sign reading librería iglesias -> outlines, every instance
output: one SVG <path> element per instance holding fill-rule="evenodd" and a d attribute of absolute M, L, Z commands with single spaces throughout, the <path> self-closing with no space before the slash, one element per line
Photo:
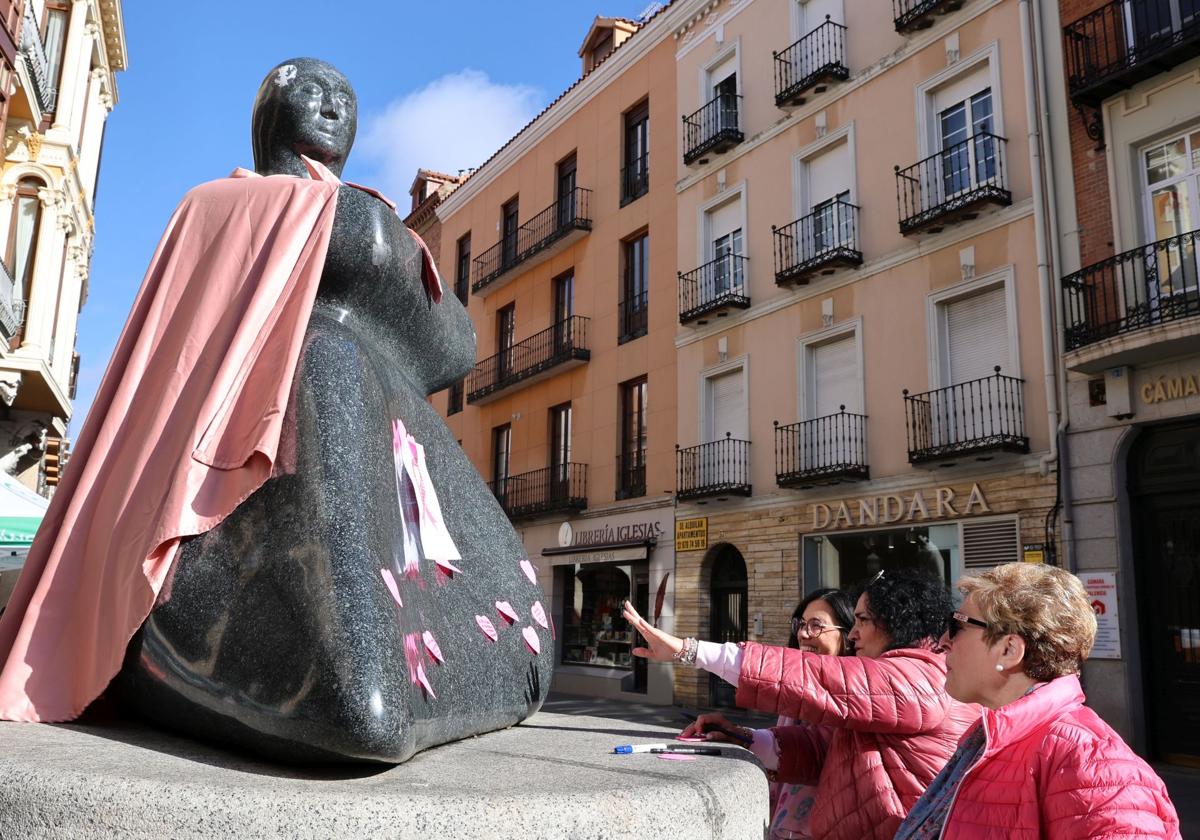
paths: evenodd
<path fill-rule="evenodd" d="M 949 487 L 937 487 L 930 496 L 923 490 L 836 502 L 812 504 L 812 530 L 822 530 L 943 519 L 961 516 L 990 513 L 991 509 L 980 486 L 975 482 L 964 501 Z"/>

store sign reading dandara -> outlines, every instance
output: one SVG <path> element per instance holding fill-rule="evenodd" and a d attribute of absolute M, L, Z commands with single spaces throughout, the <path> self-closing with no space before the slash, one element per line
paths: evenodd
<path fill-rule="evenodd" d="M 965 500 L 958 498 L 950 487 L 935 488 L 931 497 L 926 495 L 926 491 L 918 490 L 910 494 L 896 494 L 830 503 L 817 503 L 812 505 L 812 531 L 824 530 L 943 519 L 969 515 L 990 513 L 991 509 L 979 485 L 974 483 Z"/>

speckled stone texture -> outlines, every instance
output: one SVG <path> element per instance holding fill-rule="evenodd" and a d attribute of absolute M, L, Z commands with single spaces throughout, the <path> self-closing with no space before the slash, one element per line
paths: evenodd
<path fill-rule="evenodd" d="M 40 838 L 240 838 L 454 838 L 458 840 L 578 840 L 632 838 L 639 840 L 745 840 L 764 837 L 768 808 L 765 775 L 747 752 L 730 746 L 722 757 L 701 757 L 689 762 L 663 761 L 652 755 L 611 755 L 614 744 L 665 741 L 676 732 L 652 725 L 599 718 L 539 713 L 520 726 L 430 750 L 397 767 L 307 768 L 258 763 L 206 746 L 136 726 L 48 726 L 0 722 L 0 837 L 33 840 Z"/>
<path fill-rule="evenodd" d="M 116 687 L 128 707 L 162 726 L 278 760 L 399 762 L 428 747 L 511 725 L 537 711 L 550 685 L 554 631 L 535 622 L 530 608 L 547 597 L 520 567 L 526 551 L 501 508 L 426 397 L 464 376 L 475 360 L 475 337 L 465 309 L 448 290 L 436 304 L 421 281 L 422 253 L 395 213 L 375 196 L 351 187 L 341 187 L 323 276 L 300 360 L 280 447 L 282 474 L 270 480 L 215 529 L 184 544 L 156 607 L 132 642 Z M 296 59 L 271 72 L 255 106 L 255 164 L 264 174 L 304 175 L 297 148 L 339 172 L 353 138 L 354 96 L 342 75 L 325 63 Z M 448 574 L 422 556 L 418 572 L 407 575 L 392 430 L 396 418 L 422 446 L 447 527 L 461 555 L 460 573 Z M 495 601 L 509 601 L 519 618 L 511 625 L 497 612 Z M 476 620 L 481 614 L 500 632 L 493 642 Z M 402 606 L 390 594 L 382 569 L 394 576 Z M 421 638 L 431 633 L 440 662 Z M 429 687 L 416 682 L 419 663 Z M 535 634 L 536 653 L 522 634 Z"/>

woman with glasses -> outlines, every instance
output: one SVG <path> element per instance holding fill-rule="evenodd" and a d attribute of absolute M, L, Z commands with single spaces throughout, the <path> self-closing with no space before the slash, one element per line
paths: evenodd
<path fill-rule="evenodd" d="M 1180 838 L 1179 822 L 1162 780 L 1085 704 L 1078 673 L 1094 642 L 1097 624 L 1085 590 L 1076 576 L 1055 567 L 1013 562 L 960 580 L 956 586 L 966 598 L 952 615 L 941 644 L 948 649 L 946 691 L 957 700 L 982 705 L 982 719 L 965 734 L 953 756 L 909 814 L 896 836 L 900 840 L 927 838 Z"/>
<path fill-rule="evenodd" d="M 676 637 L 650 626 L 627 603 L 625 615 L 649 645 L 632 651 L 635 655 L 701 667 L 737 686 L 737 705 L 763 712 L 787 715 L 811 725 L 739 732 L 719 715 L 703 715 L 682 734 L 724 739 L 708 729 L 725 728 L 752 742 L 772 781 L 817 785 L 809 829 L 816 840 L 890 840 L 913 805 L 952 754 L 962 733 L 979 718 L 979 709 L 953 701 L 945 690 L 945 660 L 936 647 L 952 605 L 949 592 L 939 579 L 912 571 L 888 571 L 874 577 L 859 594 L 848 639 L 855 644 L 855 657 L 751 643 L 721 645 Z"/>

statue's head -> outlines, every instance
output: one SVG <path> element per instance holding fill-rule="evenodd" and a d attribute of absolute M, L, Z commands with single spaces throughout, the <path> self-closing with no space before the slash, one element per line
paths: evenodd
<path fill-rule="evenodd" d="M 252 136 L 255 170 L 262 174 L 285 173 L 303 175 L 306 171 L 298 156 L 302 154 L 322 163 L 339 177 L 353 143 L 357 125 L 357 98 L 347 78 L 330 64 L 317 59 L 298 58 L 283 62 L 269 72 L 260 87 L 255 100 L 252 121 Z"/>

